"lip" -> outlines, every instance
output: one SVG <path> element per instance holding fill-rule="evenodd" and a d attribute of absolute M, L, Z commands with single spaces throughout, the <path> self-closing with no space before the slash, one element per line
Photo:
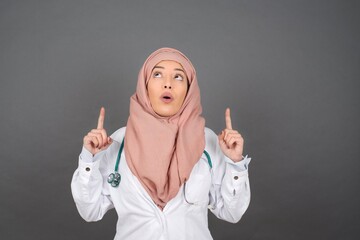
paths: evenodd
<path fill-rule="evenodd" d="M 165 103 L 169 103 L 173 101 L 174 99 L 171 93 L 169 92 L 164 92 L 160 97 L 161 101 L 163 101 Z"/>

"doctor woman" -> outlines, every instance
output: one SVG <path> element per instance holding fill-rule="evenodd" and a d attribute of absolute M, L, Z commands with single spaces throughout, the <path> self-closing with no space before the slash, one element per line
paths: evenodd
<path fill-rule="evenodd" d="M 205 127 L 205 120 L 201 115 L 202 111 L 199 88 L 194 67 L 188 58 L 178 50 L 170 48 L 162 48 L 150 54 L 139 73 L 136 91 L 130 100 L 130 113 L 126 127 L 120 128 L 109 137 L 104 127 L 105 109 L 101 108 L 97 128 L 92 130 L 84 137 L 82 151 L 79 157 L 79 164 L 73 176 L 71 186 L 72 194 L 81 217 L 88 221 L 99 221 L 109 209 L 115 208 L 118 215 L 115 239 L 132 239 L 136 240 L 179 239 L 212 239 L 208 226 L 208 209 L 218 218 L 233 223 L 238 222 L 248 207 L 250 200 L 250 189 L 248 175 L 248 165 L 251 159 L 243 156 L 243 139 L 239 132 L 233 129 L 229 109 L 225 111 L 225 128 L 218 136 L 211 130 Z"/>

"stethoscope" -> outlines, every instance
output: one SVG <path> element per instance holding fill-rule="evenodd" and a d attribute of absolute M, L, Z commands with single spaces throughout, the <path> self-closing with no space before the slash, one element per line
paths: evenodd
<path fill-rule="evenodd" d="M 117 158 L 116 162 L 115 167 L 114 173 L 110 173 L 108 177 L 107 182 L 113 187 L 118 187 L 118 184 L 119 186 L 121 180 L 121 176 L 119 172 L 118 174 L 118 169 L 124 145 L 124 138 L 123 140 L 120 147 Z"/>
<path fill-rule="evenodd" d="M 121 159 L 121 155 L 123 150 L 124 144 L 124 140 L 126 139 L 123 139 L 118 153 L 116 162 L 114 172 L 109 174 L 107 181 L 112 187 L 118 187 L 121 181 L 121 176 L 119 172 L 118 171 L 119 164 Z M 207 159 L 210 168 L 211 176 L 212 174 L 212 163 L 211 158 L 209 154 L 205 149 L 203 153 L 204 153 Z M 188 204 L 193 205 L 197 203 L 191 203 L 187 201 L 186 194 L 185 195 L 186 189 L 186 181 L 184 184 L 184 196 L 185 200 Z"/>

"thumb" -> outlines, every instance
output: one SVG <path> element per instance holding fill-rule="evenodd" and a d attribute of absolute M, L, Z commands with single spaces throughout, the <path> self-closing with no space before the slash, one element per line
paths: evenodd
<path fill-rule="evenodd" d="M 110 137 L 108 137 L 107 140 L 107 145 L 110 145 L 113 141 L 114 140 Z"/>
<path fill-rule="evenodd" d="M 107 142 L 102 148 L 102 149 L 106 149 L 107 148 L 112 144 L 113 140 L 113 139 L 109 137 L 107 138 Z"/>
<path fill-rule="evenodd" d="M 220 146 L 223 146 L 221 145 L 225 146 L 226 145 L 224 141 L 225 134 L 223 130 L 218 136 L 218 138 Z"/>

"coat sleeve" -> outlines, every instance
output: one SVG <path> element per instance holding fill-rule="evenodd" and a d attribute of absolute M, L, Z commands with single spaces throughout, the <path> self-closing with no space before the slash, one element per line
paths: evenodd
<path fill-rule="evenodd" d="M 89 222 L 101 220 L 102 218 L 108 210 L 114 207 L 110 196 L 109 185 L 107 182 L 107 177 L 104 172 L 107 167 L 106 155 L 106 151 L 103 151 L 97 154 L 93 157 L 89 151 L 83 148 L 79 158 L 79 164 L 73 175 L 71 185 L 72 195 L 79 213 L 84 220 Z"/>
<path fill-rule="evenodd" d="M 216 134 L 210 130 L 211 132 L 207 138 L 207 143 L 213 163 L 212 176 L 212 184 L 210 190 L 210 195 L 209 208 L 214 215 L 218 218 L 233 223 L 235 223 L 239 221 L 249 206 L 250 200 L 250 188 L 248 174 L 248 165 L 251 159 L 246 156 L 244 159 L 237 163 L 235 163 L 224 155 L 220 148 Z"/>

